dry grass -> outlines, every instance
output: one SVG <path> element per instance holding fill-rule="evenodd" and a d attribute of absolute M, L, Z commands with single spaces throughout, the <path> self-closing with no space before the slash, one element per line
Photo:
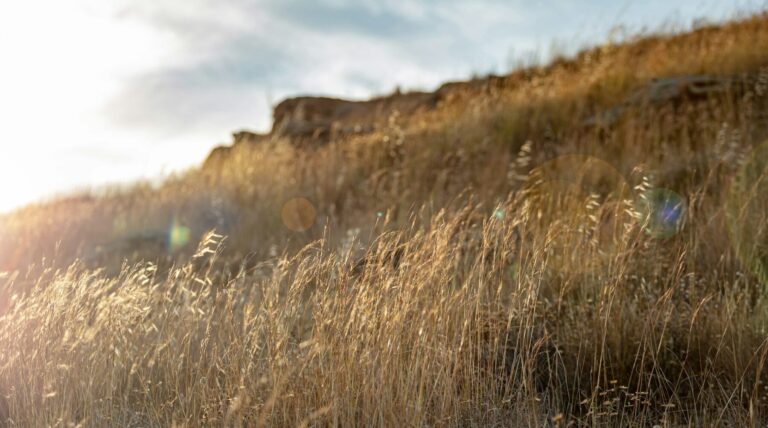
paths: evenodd
<path fill-rule="evenodd" d="M 520 71 L 493 88 L 473 89 L 437 110 L 406 118 L 393 116 L 386 131 L 305 151 L 278 140 L 238 152 L 220 171 L 191 171 L 156 187 L 145 185 L 28 208 L 4 218 L 0 256 L 0 358 L 0 419 L 8 426 L 186 426 L 207 425 L 241 426 L 569 426 L 762 426 L 768 422 L 767 343 L 768 315 L 766 230 L 768 135 L 768 17 L 761 16 L 680 36 L 648 38 L 627 45 L 602 48 L 540 70 Z M 610 129 L 585 129 L 579 125 L 582 118 L 616 101 L 635 85 L 654 76 L 702 72 L 713 74 L 751 73 L 748 89 L 697 102 L 635 109 Z M 283 203 L 297 195 L 312 201 L 318 217 L 310 229 L 298 233 L 282 224 Z M 228 238 L 203 232 L 212 228 Z M 293 219 L 304 224 L 305 211 Z"/>

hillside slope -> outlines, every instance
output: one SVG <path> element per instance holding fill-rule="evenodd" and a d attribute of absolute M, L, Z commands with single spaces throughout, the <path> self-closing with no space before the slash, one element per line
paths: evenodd
<path fill-rule="evenodd" d="M 721 133 L 723 122 L 749 142 L 758 141 L 764 132 L 764 121 L 748 119 L 738 105 L 745 92 L 727 91 L 710 95 L 710 108 L 697 120 L 682 120 L 679 126 L 665 126 L 647 114 L 626 116 L 608 130 L 601 126 L 584 126 L 589 119 L 612 109 L 654 79 L 687 76 L 717 76 L 753 82 L 768 60 L 768 26 L 764 15 L 678 35 L 642 37 L 620 45 L 605 45 L 540 68 L 523 69 L 507 75 L 446 84 L 433 93 L 396 94 L 364 102 L 301 97 L 284 101 L 275 108 L 275 125 L 270 135 L 236 132 L 234 145 L 214 150 L 204 167 L 170 179 L 160 187 L 141 184 L 125 190 L 107 190 L 103 196 L 86 196 L 30 206 L 3 218 L 0 269 L 11 270 L 54 257 L 64 266 L 76 257 L 119 266 L 121 259 L 167 256 L 169 229 L 175 223 L 189 229 L 193 238 L 213 227 L 232 236 L 228 244 L 232 252 L 266 254 L 288 243 L 293 249 L 320 237 L 328 225 L 338 241 L 353 229 L 365 235 L 377 221 L 377 213 L 388 212 L 395 223 L 410 223 L 410 210 L 426 204 L 435 213 L 467 188 L 476 200 L 492 203 L 519 185 L 505 178 L 516 173 L 514 160 L 524 142 L 531 141 L 533 164 L 563 153 L 597 154 L 626 175 L 640 162 L 654 171 L 661 184 L 674 185 L 701 163 Z M 287 199 L 302 196 L 312 202 L 318 219 L 307 232 L 297 233 L 282 226 L 281 209 Z M 173 247 L 188 255 L 193 244 Z M 654 105 L 652 111 L 663 111 L 665 106 Z M 707 103 L 697 102 L 695 109 L 703 109 Z M 663 146 L 663 157 L 656 153 Z"/>
<path fill-rule="evenodd" d="M 206 164 L 153 186 L 145 183 L 28 206 L 0 219 L 0 425 L 17 426 L 643 426 L 768 426 L 768 128 L 768 14 L 676 35 L 646 36 L 621 45 L 602 46 L 550 65 L 441 87 L 436 93 L 397 94 L 364 102 L 319 98 L 294 98 L 277 105 L 275 127 L 267 136 L 238 131 L 233 145 L 215 151 Z"/>

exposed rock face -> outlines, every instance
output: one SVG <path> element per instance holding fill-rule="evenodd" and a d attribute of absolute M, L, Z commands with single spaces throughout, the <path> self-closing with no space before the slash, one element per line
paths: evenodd
<path fill-rule="evenodd" d="M 434 92 L 414 92 L 402 93 L 398 90 L 391 95 L 362 101 L 347 100 L 327 97 L 304 96 L 286 99 L 275 106 L 273 113 L 273 126 L 269 134 L 260 134 L 247 131 L 236 132 L 230 145 L 215 147 L 203 165 L 204 169 L 215 168 L 231 155 L 234 147 L 241 145 L 258 143 L 276 137 L 286 138 L 294 144 L 304 146 L 315 144 L 321 144 L 355 135 L 368 134 L 387 125 L 388 118 L 396 111 L 404 117 L 409 117 L 418 111 L 434 109 L 443 102 L 451 102 L 464 94 L 492 92 L 508 83 L 509 76 L 489 76 L 466 81 L 445 83 Z"/>
<path fill-rule="evenodd" d="M 750 78 L 738 78 L 702 75 L 692 75 L 688 76 L 678 76 L 654 79 L 628 97 L 625 101 L 583 121 L 584 126 L 609 126 L 617 122 L 629 108 L 642 106 L 656 106 L 668 103 L 699 100 L 730 91 L 738 91 L 743 89 L 743 85 L 748 82 Z"/>
<path fill-rule="evenodd" d="M 408 115 L 421 108 L 433 108 L 437 99 L 436 94 L 416 92 L 405 94 L 396 94 L 386 97 L 373 99 L 366 101 L 354 101 L 322 97 L 300 97 L 285 99 L 274 108 L 272 134 L 289 137 L 294 141 L 317 141 L 324 142 L 343 136 L 371 132 L 384 123 L 391 113 L 396 110 L 403 114 Z"/>
<path fill-rule="evenodd" d="M 401 93 L 399 90 L 389 96 L 373 98 L 369 100 L 356 101 L 325 97 L 297 97 L 284 100 L 275 107 L 273 114 L 273 127 L 270 135 L 286 136 L 294 140 L 326 141 L 344 136 L 371 132 L 386 124 L 389 117 L 395 111 L 407 117 L 420 110 L 430 110 L 436 108 L 442 101 L 449 101 L 463 94 L 470 93 L 474 94 L 491 92 L 506 85 L 510 77 L 490 75 L 483 78 L 478 78 L 467 81 L 447 82 L 434 92 L 415 92 Z"/>

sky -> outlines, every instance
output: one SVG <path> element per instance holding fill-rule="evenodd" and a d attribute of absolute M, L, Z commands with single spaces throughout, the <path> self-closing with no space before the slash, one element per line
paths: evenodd
<path fill-rule="evenodd" d="M 693 0 L 507 0 L 17 0 L 0 1 L 0 212 L 77 189 L 142 179 L 154 179 L 201 163 L 213 146 L 230 142 L 232 132 L 243 129 L 266 131 L 271 127 L 271 107 L 285 97 L 299 95 L 326 95 L 359 99 L 391 92 L 397 87 L 406 90 L 433 90 L 442 82 L 490 73 L 504 73 L 524 61 L 545 60 L 554 52 L 570 52 L 627 34 L 656 29 L 665 23 L 688 29 L 696 19 L 715 22 L 765 8 L 765 1 Z"/>

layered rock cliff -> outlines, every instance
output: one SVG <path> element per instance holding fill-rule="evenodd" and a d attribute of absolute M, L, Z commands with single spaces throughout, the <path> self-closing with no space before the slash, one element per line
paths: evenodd
<path fill-rule="evenodd" d="M 232 144 L 216 147 L 205 161 L 204 168 L 209 168 L 219 164 L 232 152 L 232 148 L 239 145 L 256 144 L 275 138 L 284 138 L 296 145 L 308 146 L 370 133 L 386 125 L 389 117 L 395 112 L 408 118 L 418 111 L 428 111 L 436 108 L 444 102 L 454 100 L 463 93 L 487 90 L 504 84 L 506 77 L 490 76 L 467 81 L 446 83 L 433 92 L 413 92 L 401 93 L 399 90 L 390 95 L 360 101 L 318 96 L 302 96 L 285 99 L 274 107 L 272 129 L 265 134 L 243 130 L 233 133 Z"/>

